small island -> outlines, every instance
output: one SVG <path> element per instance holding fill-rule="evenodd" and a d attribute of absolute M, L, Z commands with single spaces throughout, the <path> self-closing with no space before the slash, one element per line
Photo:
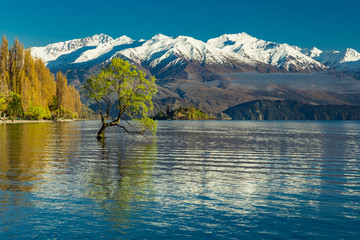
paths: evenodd
<path fill-rule="evenodd" d="M 152 118 L 155 120 L 216 120 L 216 118 L 212 116 L 207 115 L 205 112 L 197 108 L 193 107 L 180 107 L 172 111 L 168 105 L 166 112 L 160 111 Z"/>

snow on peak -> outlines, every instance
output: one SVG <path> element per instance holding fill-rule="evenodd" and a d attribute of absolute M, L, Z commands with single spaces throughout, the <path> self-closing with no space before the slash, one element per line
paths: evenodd
<path fill-rule="evenodd" d="M 304 51 L 303 50 L 303 49 L 297 46 L 293 45 L 291 47 L 296 50 L 300 52 Z"/>
<path fill-rule="evenodd" d="M 347 50 L 339 51 L 332 50 L 330 51 L 326 51 L 322 52 L 319 56 L 313 58 L 316 60 L 330 67 L 333 67 L 340 70 L 343 69 L 348 69 L 350 68 L 346 65 L 350 63 L 352 70 L 354 65 L 352 62 L 356 62 L 360 60 L 360 55 L 356 50 L 349 48 L 345 49 Z"/>
<path fill-rule="evenodd" d="M 259 39 L 257 39 L 243 32 L 244 33 L 232 34 L 225 34 L 217 38 L 209 39 L 207 42 L 207 44 L 220 48 L 224 48 L 227 46 L 235 45 L 235 44 L 239 42 L 243 43 L 248 42 L 253 42 Z"/>
<path fill-rule="evenodd" d="M 323 51 L 315 47 L 314 47 L 310 50 L 309 55 L 309 57 L 314 58 L 314 57 L 318 57 Z"/>
<path fill-rule="evenodd" d="M 143 63 L 152 67 L 156 67 L 160 64 L 170 66 L 185 61 L 194 61 L 206 64 L 223 64 L 229 59 L 243 60 L 245 62 L 244 58 L 235 56 L 235 54 L 226 52 L 220 49 L 188 36 L 179 36 L 174 38 L 159 34 L 150 39 L 140 46 L 132 49 L 126 49 L 120 52 L 122 55 L 138 63 L 138 64 Z M 249 62 L 251 60 L 245 59 Z"/>
<path fill-rule="evenodd" d="M 349 48 L 348 48 L 342 52 L 340 53 L 343 55 L 343 59 L 340 62 L 340 63 L 347 62 L 357 61 L 360 60 L 360 52 L 359 54 L 356 50 Z"/>
<path fill-rule="evenodd" d="M 298 48 L 297 50 L 302 53 L 309 57 L 314 59 L 315 58 L 319 57 L 320 55 L 323 51 L 315 47 L 314 47 L 311 49 L 303 48 L 305 49 Z"/>
<path fill-rule="evenodd" d="M 178 51 L 181 46 L 186 45 L 187 37 L 180 36 L 175 39 L 171 37 L 166 36 L 162 34 L 158 34 L 153 37 L 138 47 L 133 49 L 126 49 L 120 53 L 128 58 L 133 60 L 138 63 L 144 62 L 148 62 L 150 65 L 155 66 L 164 59 L 170 56 L 175 54 L 175 52 L 182 52 Z M 188 51 L 183 51 L 186 52 Z"/>
<path fill-rule="evenodd" d="M 232 34 L 225 34 L 219 37 L 221 37 L 226 38 L 230 40 L 243 40 L 241 41 L 248 40 L 257 40 L 257 38 L 253 37 L 248 34 L 244 32 L 240 33 Z"/>
<path fill-rule="evenodd" d="M 173 38 L 162 34 L 158 34 L 156 35 L 150 39 L 160 41 L 163 40 L 171 39 Z"/>
<path fill-rule="evenodd" d="M 120 37 L 115 39 L 114 41 L 118 43 L 124 43 L 122 44 L 131 43 L 135 41 L 129 37 L 125 35 L 124 35 Z"/>
<path fill-rule="evenodd" d="M 104 34 L 100 33 L 102 34 L 97 34 L 91 37 L 88 37 L 83 39 L 86 44 L 86 46 L 95 45 L 95 46 L 99 44 L 104 43 L 111 41 L 113 41 L 113 38 L 105 34 Z"/>
<path fill-rule="evenodd" d="M 73 62 L 76 63 L 80 63 L 95 59 L 109 52 L 114 49 L 114 47 L 128 44 L 132 44 L 136 41 L 124 35 L 120 37 L 110 41 L 106 41 L 96 46 L 96 48 L 85 51 Z"/>
<path fill-rule="evenodd" d="M 271 42 L 265 41 L 251 36 L 245 33 L 241 33 L 237 34 L 226 34 L 214 39 L 210 39 L 207 43 L 213 46 L 217 47 L 226 51 L 239 54 L 243 56 L 247 56 L 250 58 L 266 64 L 270 64 L 277 67 L 285 70 L 289 70 L 295 66 L 299 70 L 303 70 L 322 69 L 326 67 L 323 65 L 303 54 L 297 49 L 292 47 L 287 44 L 282 44 Z"/>
<path fill-rule="evenodd" d="M 60 56 L 71 53 L 84 47 L 92 47 L 96 46 L 113 41 L 111 37 L 105 34 L 98 34 L 93 36 L 80 39 L 76 39 L 67 41 L 50 44 L 44 47 L 33 47 L 31 50 L 33 56 L 38 57 L 43 59 L 45 63 L 55 60 Z"/>
<path fill-rule="evenodd" d="M 206 43 L 202 41 L 186 36 L 170 37 L 162 34 L 158 34 L 148 40 L 143 40 L 136 41 L 124 35 L 115 39 L 105 34 L 98 34 L 88 37 L 50 44 L 43 47 L 32 47 L 32 55 L 43 59 L 46 64 L 51 63 L 52 67 L 64 64 L 82 63 L 100 58 L 96 61 L 118 54 L 122 55 L 130 59 L 139 64 L 148 64 L 154 67 L 160 64 L 173 64 L 185 61 L 195 61 L 208 64 L 226 64 L 233 60 L 252 65 L 254 66 L 259 63 L 270 64 L 280 69 L 288 71 L 306 71 L 321 70 L 327 67 L 354 69 L 359 65 L 360 53 L 353 49 L 349 48 L 343 51 L 322 51 L 315 47 L 311 49 L 304 49 L 294 46 L 261 40 L 242 32 L 235 34 L 225 34 L 217 38 L 209 39 Z M 350 67 L 344 65 L 351 63 Z"/>

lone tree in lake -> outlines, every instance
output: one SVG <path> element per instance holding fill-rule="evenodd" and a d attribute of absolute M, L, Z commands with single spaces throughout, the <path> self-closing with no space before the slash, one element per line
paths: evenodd
<path fill-rule="evenodd" d="M 129 62 L 119 58 L 114 58 L 108 66 L 104 68 L 100 73 L 87 79 L 83 87 L 83 91 L 86 96 L 95 101 L 98 105 L 101 117 L 102 125 L 97 135 L 98 139 L 105 139 L 105 128 L 113 126 L 117 126 L 123 129 L 128 133 L 144 134 L 146 130 L 150 130 L 154 135 L 157 128 L 157 122 L 146 116 L 148 112 L 153 109 L 152 97 L 157 91 L 154 77 L 147 78 L 144 72 L 137 70 L 136 66 L 131 65 Z M 117 114 L 115 119 L 108 121 L 113 105 L 117 108 Z M 120 121 L 125 122 L 125 126 L 120 124 Z"/>

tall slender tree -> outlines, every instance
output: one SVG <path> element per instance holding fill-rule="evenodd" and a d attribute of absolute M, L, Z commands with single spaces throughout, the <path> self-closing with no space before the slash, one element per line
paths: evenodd
<path fill-rule="evenodd" d="M 66 77 L 61 72 L 57 73 L 57 81 L 41 59 L 34 59 L 31 55 L 31 49 L 25 49 L 23 45 L 16 38 L 13 46 L 9 48 L 7 38 L 3 36 L 0 48 L 0 112 L 7 110 L 7 106 L 10 106 L 9 111 L 14 115 L 25 114 L 25 116 L 31 116 L 35 113 L 37 117 L 50 115 L 50 107 L 53 112 L 61 108 L 67 112 L 71 111 L 70 118 L 75 111 L 80 115 L 81 107 L 80 97 L 77 90 L 72 86 L 68 86 Z"/>
<path fill-rule="evenodd" d="M 67 87 L 67 80 L 63 75 L 61 71 L 56 74 L 56 87 L 57 105 L 57 106 L 59 110 L 61 106 L 64 107 L 65 107 L 66 103 Z"/>
<path fill-rule="evenodd" d="M 75 113 L 76 111 L 79 115 L 81 112 L 81 100 L 80 95 L 78 91 L 75 91 Z"/>
<path fill-rule="evenodd" d="M 8 42 L 5 36 L 5 34 L 2 39 L 2 42 L 0 50 L 0 95 L 4 96 L 2 97 L 8 96 L 9 92 L 9 75 L 8 71 L 9 61 L 9 57 Z"/>
<path fill-rule="evenodd" d="M 49 107 L 53 105 L 54 95 L 56 95 L 56 83 L 53 74 L 51 74 L 49 69 L 45 67 L 45 66 L 44 62 L 40 59 L 36 59 L 35 62 L 35 66 L 36 72 L 39 82 L 41 94 L 42 105 L 45 106 Z"/>
<path fill-rule="evenodd" d="M 9 57 L 10 63 L 9 75 L 10 79 L 10 86 L 13 92 L 18 93 L 16 94 L 21 94 L 21 84 L 23 81 L 24 76 L 25 78 L 24 65 L 24 48 L 22 44 L 21 45 L 19 41 L 16 37 L 14 44 L 10 49 L 10 59 Z"/>

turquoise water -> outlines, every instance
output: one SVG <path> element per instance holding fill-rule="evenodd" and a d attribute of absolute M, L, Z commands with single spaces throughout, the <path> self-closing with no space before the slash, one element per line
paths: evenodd
<path fill-rule="evenodd" d="M 314 239 L 360 239 L 360 122 L 244 121 L 221 122 L 165 121 L 159 123 L 157 140 L 126 135 L 119 128 L 109 129 L 105 142 L 96 141 L 96 133 L 99 127 L 99 122 L 41 123 L 0 125 L 0 239 Z"/>

